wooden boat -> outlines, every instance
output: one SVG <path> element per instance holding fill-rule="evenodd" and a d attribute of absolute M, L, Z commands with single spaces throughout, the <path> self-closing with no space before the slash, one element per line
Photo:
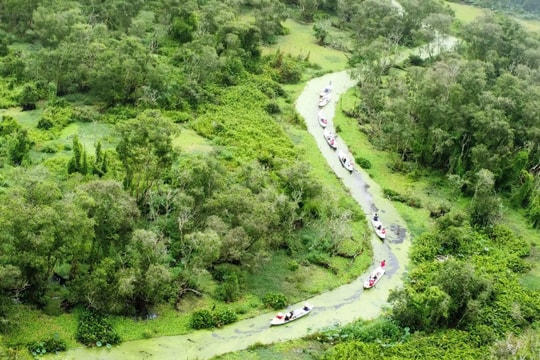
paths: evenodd
<path fill-rule="evenodd" d="M 322 98 L 329 94 L 332 90 L 333 85 L 331 80 L 328 85 L 322 90 L 320 94 L 320 98 Z"/>
<path fill-rule="evenodd" d="M 323 107 L 327 105 L 330 101 L 331 99 L 331 95 L 332 94 L 328 93 L 320 99 L 319 103 L 319 107 Z"/>
<path fill-rule="evenodd" d="M 332 132 L 325 129 L 324 134 L 325 139 L 330 147 L 334 149 L 337 149 L 337 146 L 336 135 Z"/>
<path fill-rule="evenodd" d="M 378 266 L 374 271 L 370 273 L 369 277 L 365 280 L 364 284 L 364 288 L 368 289 L 374 287 L 379 281 L 384 274 L 385 270 L 383 266 Z"/>
<path fill-rule="evenodd" d="M 371 222 L 373 227 L 376 233 L 379 238 L 384 240 L 386 236 L 386 231 L 377 213 L 372 217 Z"/>
<path fill-rule="evenodd" d="M 322 110 L 320 112 L 319 110 L 318 118 L 319 124 L 322 126 L 320 127 L 326 128 L 326 127 L 328 124 L 328 119 Z"/>
<path fill-rule="evenodd" d="M 349 158 L 343 151 L 339 151 L 338 154 L 339 159 L 343 167 L 352 173 L 354 169 L 354 166 L 352 162 Z"/>
<path fill-rule="evenodd" d="M 298 319 L 307 315 L 312 311 L 313 305 L 305 302 L 304 307 L 293 310 L 284 314 L 280 312 L 270 322 L 271 326 L 283 325 Z"/>

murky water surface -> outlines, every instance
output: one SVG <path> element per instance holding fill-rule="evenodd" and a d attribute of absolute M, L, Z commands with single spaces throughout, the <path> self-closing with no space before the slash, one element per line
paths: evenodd
<path fill-rule="evenodd" d="M 190 359 L 207 359 L 220 354 L 244 349 L 250 345 L 258 342 L 266 344 L 298 338 L 316 330 L 336 324 L 344 324 L 359 318 L 370 319 L 377 317 L 385 305 L 390 290 L 400 285 L 406 262 L 410 241 L 407 241 L 405 223 L 390 202 L 382 196 L 381 188 L 361 169 L 355 169 L 352 174 L 343 168 L 337 156 L 337 151 L 330 148 L 323 137 L 323 131 L 318 122 L 318 99 L 320 91 L 331 81 L 333 82 L 332 101 L 323 109 L 329 119 L 328 129 L 334 130 L 332 119 L 337 101 L 340 95 L 355 84 L 346 71 L 330 74 L 313 80 L 308 83 L 296 103 L 296 109 L 305 119 L 308 130 L 313 136 L 322 155 L 350 191 L 351 195 L 360 205 L 368 219 L 374 211 L 378 212 L 388 232 L 386 241 L 382 242 L 373 234 L 371 239 L 374 251 L 374 262 L 367 272 L 351 283 L 307 300 L 315 306 L 310 315 L 284 326 L 270 327 L 268 322 L 274 316 L 274 312 L 238 322 L 221 329 L 194 332 L 186 335 L 163 337 L 126 342 L 110 349 L 94 349 L 80 348 L 58 355 L 55 359 L 99 360 L 118 359 L 154 359 L 167 360 Z M 363 281 L 381 259 L 386 259 L 386 273 L 375 288 L 363 291 Z M 348 152 L 346 144 L 338 137 L 338 149 Z M 297 304 L 290 307 L 295 308 L 302 304 Z"/>

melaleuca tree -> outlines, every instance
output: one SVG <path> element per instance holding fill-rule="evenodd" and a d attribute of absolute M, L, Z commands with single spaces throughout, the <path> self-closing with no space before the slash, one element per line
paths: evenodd
<path fill-rule="evenodd" d="M 18 166 L 23 164 L 24 160 L 27 160 L 32 143 L 28 135 L 28 130 L 24 129 L 20 129 L 20 130 L 11 135 L 8 141 L 8 155 L 10 162 L 14 165 Z"/>
<path fill-rule="evenodd" d="M 78 172 L 84 175 L 88 173 L 89 168 L 88 167 L 87 153 L 79 139 L 78 135 L 74 135 L 72 142 L 72 149 L 73 153 L 72 157 L 68 163 L 68 167 L 67 170 L 69 174 L 73 173 Z"/>

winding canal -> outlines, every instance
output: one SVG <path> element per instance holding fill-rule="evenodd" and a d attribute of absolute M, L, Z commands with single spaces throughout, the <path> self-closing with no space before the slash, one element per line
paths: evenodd
<path fill-rule="evenodd" d="M 195 331 L 189 334 L 132 341 L 123 343 L 110 349 L 98 348 L 79 348 L 54 356 L 55 359 L 99 360 L 112 359 L 158 359 L 162 360 L 193 359 L 206 359 L 225 353 L 244 349 L 255 343 L 267 344 L 299 338 L 319 329 L 339 323 L 344 324 L 359 318 L 370 319 L 377 317 L 385 304 L 390 290 L 400 285 L 406 262 L 410 241 L 406 241 L 405 223 L 390 202 L 383 197 L 379 186 L 369 178 L 365 172 L 357 168 L 352 174 L 343 168 L 337 156 L 337 152 L 329 147 L 323 136 L 323 131 L 318 122 L 318 97 L 322 88 L 332 81 L 333 85 L 332 100 L 324 109 L 329 119 L 328 129 L 333 129 L 332 119 L 339 96 L 356 84 L 347 72 L 343 71 L 326 75 L 309 81 L 296 103 L 296 109 L 304 118 L 309 132 L 313 135 L 319 150 L 338 177 L 342 179 L 344 185 L 363 210 L 368 221 L 373 211 L 378 211 L 388 231 L 387 240 L 383 243 L 373 234 L 371 239 L 374 253 L 374 263 L 366 272 L 353 282 L 309 299 L 315 307 L 310 316 L 285 326 L 269 328 L 269 321 L 275 312 L 268 313 L 238 322 L 220 329 Z M 386 259 L 386 274 L 376 287 L 364 293 L 363 282 L 365 278 L 381 259 Z M 338 148 L 347 152 L 347 145 L 338 137 Z"/>

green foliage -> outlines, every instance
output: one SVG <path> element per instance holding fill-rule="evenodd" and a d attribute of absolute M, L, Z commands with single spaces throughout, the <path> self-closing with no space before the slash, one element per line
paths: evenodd
<path fill-rule="evenodd" d="M 72 113 L 72 108 L 69 106 L 65 106 L 62 104 L 57 105 L 47 106 L 43 112 L 37 126 L 38 129 L 59 131 L 68 125 L 73 122 Z"/>
<path fill-rule="evenodd" d="M 404 195 L 392 189 L 387 189 L 386 187 L 383 191 L 384 196 L 393 201 L 395 201 L 403 203 L 411 207 L 417 208 L 421 208 L 422 207 L 421 200 L 415 197 L 408 195 Z"/>
<path fill-rule="evenodd" d="M 286 307 L 288 303 L 287 298 L 284 294 L 271 292 L 272 293 L 267 293 L 262 299 L 262 301 L 265 306 L 276 310 L 285 308 Z"/>
<path fill-rule="evenodd" d="M 451 208 L 450 204 L 446 202 L 441 202 L 434 204 L 430 204 L 428 205 L 428 209 L 430 213 L 430 217 L 433 218 L 438 218 L 443 216 L 450 212 Z"/>
<path fill-rule="evenodd" d="M 421 359 L 470 359 L 483 358 L 487 349 L 474 343 L 466 332 L 453 330 L 447 330 L 427 336 L 413 336 L 407 341 L 390 345 L 376 341 L 367 343 L 359 341 L 352 341 L 337 345 L 326 352 L 322 358 L 326 360 L 335 359 L 357 359 L 364 360 L 382 358 L 394 360 L 402 359 L 406 360 Z"/>
<path fill-rule="evenodd" d="M 540 191 L 536 190 L 534 197 L 529 206 L 527 209 L 527 215 L 530 220 L 531 223 L 533 228 L 539 229 L 540 227 Z"/>
<path fill-rule="evenodd" d="M 217 327 L 221 327 L 225 325 L 233 323 L 237 321 L 237 315 L 229 309 L 219 309 L 214 311 L 204 310 L 198 310 L 193 313 L 190 320 L 190 327 L 194 329 L 205 329 Z"/>
<path fill-rule="evenodd" d="M 236 322 L 238 319 L 236 313 L 229 309 L 221 309 L 214 312 L 214 327 L 220 327 Z"/>
<path fill-rule="evenodd" d="M 241 295 L 239 282 L 238 277 L 236 273 L 232 272 L 224 276 L 223 283 L 219 284 L 216 290 L 216 297 L 221 300 L 225 302 L 232 302 L 239 299 L 240 295 Z"/>
<path fill-rule="evenodd" d="M 493 174 L 489 170 L 483 169 L 476 174 L 478 179 L 476 183 L 475 192 L 471 204 L 470 212 L 471 216 L 471 225 L 487 228 L 494 226 L 500 219 L 502 215 L 501 202 L 496 193 L 495 195 Z"/>
<path fill-rule="evenodd" d="M 410 54 L 408 58 L 408 60 L 411 66 L 423 66 L 424 64 L 424 60 L 418 55 L 414 54 Z"/>
<path fill-rule="evenodd" d="M 35 110 L 37 101 L 42 97 L 41 93 L 37 88 L 36 84 L 26 84 L 23 88 L 19 96 L 19 103 L 23 110 Z"/>
<path fill-rule="evenodd" d="M 113 345 L 122 342 L 119 336 L 104 316 L 100 313 L 89 311 L 83 311 L 79 316 L 79 321 L 77 329 L 76 338 L 77 340 L 87 346 L 100 346 L 100 344 L 109 344 Z"/>
<path fill-rule="evenodd" d="M 7 115 L 3 115 L 0 122 L 0 134 L 1 136 L 5 136 L 17 132 L 22 128 L 21 126 L 14 117 Z"/>
<path fill-rule="evenodd" d="M 275 70 L 273 77 L 275 81 L 286 84 L 293 84 L 298 83 L 301 79 L 303 71 L 303 66 L 300 60 L 292 58 L 290 55 L 284 55 L 284 53 L 278 50 L 270 61 L 269 65 Z"/>
<path fill-rule="evenodd" d="M 28 160 L 28 156 L 32 143 L 29 137 L 27 129 L 21 129 L 14 134 L 8 138 L 8 157 L 11 163 L 16 166 L 22 165 L 24 160 Z"/>
<path fill-rule="evenodd" d="M 279 106 L 280 105 L 275 102 L 270 102 L 266 105 L 265 109 L 268 113 L 272 115 L 281 113 L 281 110 Z"/>
<path fill-rule="evenodd" d="M 120 139 L 116 150 L 124 167 L 125 175 L 124 182 L 125 186 L 135 197 L 139 201 L 146 195 L 153 183 L 162 177 L 170 168 L 176 156 L 176 152 L 172 147 L 172 136 L 176 130 L 171 122 L 163 117 L 160 111 L 148 110 L 140 114 L 136 118 L 117 125 L 117 129 Z"/>
<path fill-rule="evenodd" d="M 328 254 L 320 252 L 315 251 L 311 251 L 306 257 L 309 262 L 315 265 L 320 266 L 325 268 L 329 268 L 330 266 L 330 260 Z"/>
<path fill-rule="evenodd" d="M 58 334 L 55 334 L 54 337 L 46 340 L 32 343 L 28 345 L 28 349 L 35 358 L 47 354 L 51 354 L 61 352 L 66 350 L 66 345 L 65 341 L 59 338 Z"/>
<path fill-rule="evenodd" d="M 355 161 L 361 168 L 366 169 L 370 169 L 372 165 L 371 166 L 371 162 L 367 159 L 360 156 L 355 156 Z"/>
<path fill-rule="evenodd" d="M 190 321 L 190 327 L 194 329 L 202 329 L 213 328 L 215 324 L 214 316 L 212 312 L 208 310 L 196 310 L 192 315 Z"/>
<path fill-rule="evenodd" d="M 72 109 L 72 118 L 74 121 L 87 123 L 99 121 L 101 118 L 101 116 L 93 107 L 89 106 L 74 106 Z"/>
<path fill-rule="evenodd" d="M 287 19 L 287 9 L 285 5 L 279 1 L 267 0 L 261 0 L 253 2 L 254 7 L 255 25 L 261 30 L 261 37 L 264 42 L 271 44 L 275 42 L 278 35 L 284 35 L 286 31 L 281 22 Z"/>
<path fill-rule="evenodd" d="M 357 321 L 342 327 L 331 327 L 323 330 L 322 333 L 311 335 L 321 341 L 334 344 L 358 340 L 364 342 L 378 342 L 384 344 L 396 343 L 407 340 L 410 335 L 409 328 L 401 328 L 388 318 L 382 317 L 376 320 L 368 322 L 362 321 Z"/>
<path fill-rule="evenodd" d="M 82 175 L 86 175 L 89 171 L 89 167 L 87 161 L 87 155 L 85 150 L 83 146 L 79 140 L 78 135 L 74 135 L 72 142 L 73 155 L 68 164 L 67 172 L 70 174 L 77 172 L 81 173 Z"/>
<path fill-rule="evenodd" d="M 327 24 L 323 22 L 318 22 L 313 25 L 313 30 L 315 34 L 315 36 L 320 46 L 325 45 L 326 39 L 327 38 L 329 33 L 327 28 Z"/>
<path fill-rule="evenodd" d="M 197 19 L 195 13 L 191 13 L 185 10 L 183 10 L 178 14 L 174 16 L 170 30 L 171 37 L 176 40 L 181 44 L 187 43 L 193 41 L 193 34 L 197 28 L 198 24 Z"/>

